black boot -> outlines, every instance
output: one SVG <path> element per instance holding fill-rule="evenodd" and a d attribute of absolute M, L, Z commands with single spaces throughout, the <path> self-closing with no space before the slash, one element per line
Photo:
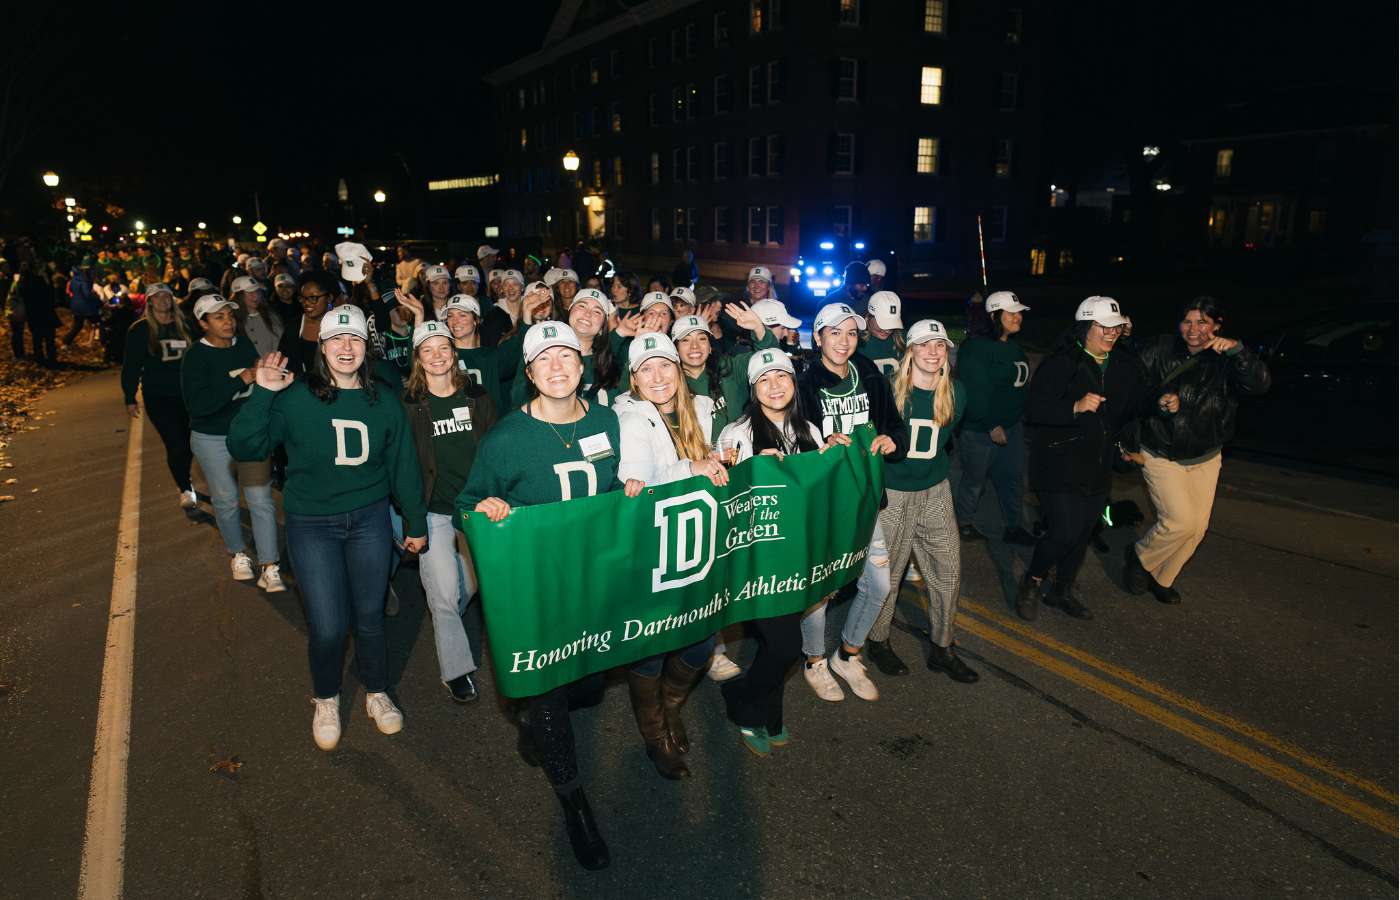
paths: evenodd
<path fill-rule="evenodd" d="M 1057 577 L 1052 590 L 1044 599 L 1045 604 L 1062 610 L 1072 617 L 1087 620 L 1094 618 L 1093 612 L 1080 601 L 1077 595 L 1077 585 L 1073 583 L 1061 584 Z"/>
<path fill-rule="evenodd" d="M 1129 544 L 1125 551 L 1125 565 L 1123 575 L 1125 587 L 1132 594 L 1139 595 L 1148 590 L 1152 580 L 1150 575 L 1142 565 L 1136 551 L 1134 544 Z"/>
<path fill-rule="evenodd" d="M 592 871 L 604 869 L 610 864 L 610 855 L 581 787 L 576 787 L 566 795 L 556 793 L 563 809 L 566 828 L 576 859 L 583 868 Z"/>
<path fill-rule="evenodd" d="M 901 660 L 891 648 L 889 640 L 880 641 L 869 640 L 867 644 L 867 657 L 872 660 L 883 674 L 891 676 L 901 676 L 908 675 L 910 671 L 906 664 Z"/>
<path fill-rule="evenodd" d="M 520 756 L 529 766 L 539 768 L 540 762 L 533 738 L 530 700 L 511 700 L 509 710 L 510 716 L 517 728 L 517 751 Z"/>
<path fill-rule="evenodd" d="M 956 654 L 955 645 L 951 645 L 945 648 L 934 644 L 932 648 L 932 652 L 927 662 L 927 666 L 931 671 L 947 673 L 955 682 L 966 684 L 976 683 L 980 678 L 978 673 L 965 664 Z"/>
<path fill-rule="evenodd" d="M 1042 583 L 1033 578 L 1028 571 L 1021 580 L 1016 601 L 1016 611 L 1021 618 L 1027 621 L 1035 621 L 1038 615 L 1039 598 L 1042 587 Z"/>
<path fill-rule="evenodd" d="M 1159 583 L 1148 572 L 1148 589 L 1156 599 L 1165 604 L 1179 604 L 1181 600 L 1180 594 L 1173 588 L 1169 586 L 1164 586 Z"/>

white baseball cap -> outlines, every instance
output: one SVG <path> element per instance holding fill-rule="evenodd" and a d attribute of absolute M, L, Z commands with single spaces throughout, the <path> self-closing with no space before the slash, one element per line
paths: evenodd
<path fill-rule="evenodd" d="M 423 274 L 424 282 L 429 283 L 438 280 L 451 280 L 451 275 L 445 267 L 437 265 L 427 267 Z"/>
<path fill-rule="evenodd" d="M 274 286 L 279 286 L 285 284 L 296 286 L 296 279 L 290 275 L 284 273 L 276 276 L 274 280 Z"/>
<path fill-rule="evenodd" d="M 821 308 L 818 313 L 813 325 L 813 331 L 818 332 L 827 327 L 832 327 L 841 323 L 848 319 L 854 319 L 859 330 L 865 330 L 867 326 L 865 319 L 855 312 L 853 308 L 844 303 L 831 303 Z"/>
<path fill-rule="evenodd" d="M 988 296 L 985 305 L 985 309 L 988 313 L 998 311 L 1020 312 L 1031 308 L 1020 303 L 1018 298 L 1014 293 L 1007 291 L 997 291 Z"/>
<path fill-rule="evenodd" d="M 414 328 L 412 339 L 412 345 L 415 350 L 426 340 L 433 337 L 445 337 L 451 342 L 452 338 L 449 330 L 445 324 L 435 321 L 426 321 Z"/>
<path fill-rule="evenodd" d="M 791 329 L 800 328 L 801 320 L 788 314 L 784 304 L 779 301 L 771 299 L 765 299 L 754 302 L 750 307 L 751 311 L 758 315 L 766 326 L 781 325 Z"/>
<path fill-rule="evenodd" d="M 189 285 L 189 290 L 192 292 L 196 290 L 211 289 L 215 287 L 212 281 L 206 278 L 200 277 L 192 280 Z"/>
<path fill-rule="evenodd" d="M 867 305 L 869 313 L 879 327 L 886 330 L 891 330 L 903 328 L 901 313 L 902 304 L 899 297 L 893 291 L 878 291 L 871 295 Z"/>
<path fill-rule="evenodd" d="M 368 340 L 368 328 L 365 315 L 358 307 L 351 304 L 344 304 L 330 311 L 321 318 L 318 339 L 323 340 L 342 335 L 350 335 L 357 336 L 364 340 Z"/>
<path fill-rule="evenodd" d="M 774 370 L 781 370 L 795 375 L 793 363 L 786 353 L 776 348 L 772 348 L 753 352 L 748 363 L 747 375 L 749 384 L 755 384 L 764 373 Z"/>
<path fill-rule="evenodd" d="M 693 290 L 687 287 L 682 286 L 672 289 L 669 295 L 672 299 L 684 302 L 693 307 L 697 305 L 696 297 Z"/>
<path fill-rule="evenodd" d="M 581 283 L 578 275 L 575 270 L 568 268 L 553 270 L 559 273 L 555 282 L 567 280 L 577 284 Z"/>
<path fill-rule="evenodd" d="M 524 285 L 524 276 L 519 270 L 513 269 L 502 270 L 500 277 L 502 281 L 509 279 L 513 279 L 519 284 Z"/>
<path fill-rule="evenodd" d="M 661 332 L 649 332 L 636 337 L 631 344 L 629 355 L 629 369 L 634 372 L 649 358 L 658 357 L 663 357 L 679 364 L 680 358 L 675 346 L 671 339 Z"/>
<path fill-rule="evenodd" d="M 531 282 L 523 288 L 522 294 L 527 295 L 533 292 L 540 291 L 550 292 L 550 286 L 542 280 L 537 280 Z"/>
<path fill-rule="evenodd" d="M 507 270 L 499 269 L 491 269 L 488 277 L 489 281 L 496 281 L 502 279 Z"/>
<path fill-rule="evenodd" d="M 1122 315 L 1118 301 L 1108 297 L 1092 296 L 1085 300 L 1078 306 L 1075 317 L 1076 321 L 1093 321 L 1105 327 L 1111 327 L 1126 324 L 1129 320 Z"/>
<path fill-rule="evenodd" d="M 460 265 L 455 271 L 454 274 L 455 279 L 459 281 L 480 281 L 480 273 L 476 267 L 468 264 Z"/>
<path fill-rule="evenodd" d="M 492 255 L 499 255 L 499 250 L 487 244 L 482 244 L 477 251 L 477 258 L 480 259 Z"/>
<path fill-rule="evenodd" d="M 165 293 L 173 295 L 172 289 L 166 284 L 162 282 L 157 282 L 146 287 L 145 295 L 149 298 L 158 293 Z"/>
<path fill-rule="evenodd" d="M 551 347 L 560 346 L 572 348 L 581 354 L 582 352 L 579 340 L 573 329 L 565 323 L 549 321 L 535 324 L 527 332 L 523 340 L 523 353 L 525 361 L 529 363 L 543 351 Z"/>
<path fill-rule="evenodd" d="M 269 242 L 269 248 L 281 248 L 285 249 L 289 246 L 285 240 L 278 238 Z"/>
<path fill-rule="evenodd" d="M 250 271 L 255 268 L 267 269 L 267 263 L 262 258 L 256 257 L 250 257 L 244 266 Z"/>
<path fill-rule="evenodd" d="M 576 294 L 570 303 L 570 309 L 582 300 L 590 300 L 595 302 L 603 309 L 605 316 L 611 317 L 616 310 L 615 306 L 609 297 L 597 289 L 590 288 L 581 290 Z"/>
<path fill-rule="evenodd" d="M 478 300 L 474 297 L 464 294 L 455 294 L 447 302 L 436 314 L 438 320 L 445 320 L 448 312 L 452 310 L 457 310 L 474 313 L 481 318 L 481 308 Z"/>
<path fill-rule="evenodd" d="M 674 310 L 671 299 L 666 293 L 659 291 L 653 291 L 643 295 L 639 307 L 639 311 L 644 311 L 650 307 L 659 304 L 663 304 L 669 309 Z"/>
<path fill-rule="evenodd" d="M 941 322 L 933 319 L 923 319 L 914 323 L 906 333 L 906 342 L 910 345 L 934 341 L 943 341 L 951 347 L 953 343 L 948 336 L 945 328 Z"/>
<path fill-rule="evenodd" d="M 883 276 L 888 273 L 883 261 L 876 259 L 872 259 L 865 264 L 870 275 L 879 275 Z"/>
<path fill-rule="evenodd" d="M 671 331 L 671 338 L 674 342 L 678 342 L 687 335 L 696 332 L 703 332 L 710 335 L 710 326 L 705 320 L 697 316 L 691 315 L 679 318 L 674 324 Z"/>
<path fill-rule="evenodd" d="M 241 253 L 237 255 L 235 266 L 243 266 L 251 258 L 249 253 Z"/>
<path fill-rule="evenodd" d="M 543 274 L 542 279 L 546 285 L 552 287 L 562 278 L 562 270 L 556 267 L 551 267 Z"/>
<path fill-rule="evenodd" d="M 771 284 L 772 282 L 772 275 L 770 269 L 764 266 L 755 266 L 750 271 L 747 280 L 751 280 L 756 278 L 761 279 Z"/>
<path fill-rule="evenodd" d="M 217 294 L 210 294 L 202 297 L 196 302 L 194 309 L 194 315 L 196 319 L 201 319 L 206 315 L 222 308 L 236 308 L 237 304 Z"/>
<path fill-rule="evenodd" d="M 249 276 L 241 276 L 234 279 L 230 287 L 231 293 L 236 294 L 240 292 L 248 292 L 259 291 L 261 286 L 257 280 Z"/>
<path fill-rule="evenodd" d="M 334 255 L 341 263 L 341 276 L 346 282 L 359 283 L 365 279 L 362 269 L 363 263 L 372 261 L 372 256 L 370 252 L 364 245 L 353 242 L 342 242 L 334 246 Z"/>

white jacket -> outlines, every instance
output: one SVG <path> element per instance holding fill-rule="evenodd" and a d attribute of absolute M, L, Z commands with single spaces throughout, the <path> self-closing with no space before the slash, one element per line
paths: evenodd
<path fill-rule="evenodd" d="M 729 424 L 720 432 L 719 441 L 727 440 L 732 441 L 737 450 L 736 464 L 753 456 L 753 435 L 750 418 L 746 415 L 740 420 Z M 807 421 L 805 425 L 810 435 L 820 449 L 824 442 L 818 429 Z M 790 446 L 795 446 L 795 435 L 790 431 L 784 435 L 784 443 Z"/>
<path fill-rule="evenodd" d="M 670 435 L 668 425 L 653 402 L 638 399 L 631 391 L 615 397 L 611 408 L 619 417 L 621 443 L 618 478 L 624 481 L 635 478 L 653 486 L 684 479 L 692 476 L 690 461 L 680 459 Z M 713 419 L 714 405 L 710 397 L 693 397 L 696 413 L 703 433 L 709 434 Z"/>

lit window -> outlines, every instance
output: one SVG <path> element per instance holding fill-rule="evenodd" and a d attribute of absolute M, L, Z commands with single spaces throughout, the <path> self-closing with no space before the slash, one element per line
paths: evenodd
<path fill-rule="evenodd" d="M 1321 234 L 1324 232 L 1326 223 L 1326 212 L 1321 210 L 1313 210 L 1309 212 L 1308 223 L 1308 232 L 1312 234 Z"/>
<path fill-rule="evenodd" d="M 1005 38 L 1005 43 L 1019 43 L 1021 39 L 1022 23 L 1022 11 L 1017 8 L 1007 8 L 1005 18 L 1006 23 Z"/>
<path fill-rule="evenodd" d="M 660 158 L 658 152 L 653 151 L 650 155 L 650 184 L 655 185 L 660 184 Z"/>
<path fill-rule="evenodd" d="M 1045 266 L 1046 251 L 1042 249 L 1032 249 L 1031 254 L 1031 275 L 1043 275 Z"/>
<path fill-rule="evenodd" d="M 1018 82 L 1018 74 L 1006 72 L 1002 74 L 1000 98 L 1000 110 L 1005 111 L 1013 111 L 1017 108 Z"/>
<path fill-rule="evenodd" d="M 922 67 L 920 87 L 920 104 L 933 105 L 941 104 L 941 93 L 943 81 L 943 69 L 938 67 Z"/>
<path fill-rule="evenodd" d="M 998 140 L 995 146 L 994 175 L 998 177 L 1009 177 L 1011 173 L 1012 161 L 1012 141 L 1006 140 Z"/>
<path fill-rule="evenodd" d="M 684 241 L 686 237 L 686 210 L 682 208 L 675 208 L 673 211 L 673 240 L 679 242 Z"/>
<path fill-rule="evenodd" d="M 661 238 L 661 210 L 657 209 L 652 209 L 650 213 L 651 217 L 651 239 L 658 242 Z"/>
<path fill-rule="evenodd" d="M 611 104 L 611 118 L 610 127 L 612 132 L 619 132 L 622 128 L 622 121 L 623 105 L 621 101 L 617 101 Z"/>
<path fill-rule="evenodd" d="M 528 149 L 528 129 L 524 128 L 520 128 L 520 148 L 523 152 Z"/>
<path fill-rule="evenodd" d="M 621 156 L 612 158 L 612 176 L 614 185 L 619 186 L 623 185 L 623 169 L 622 171 L 623 161 Z"/>
<path fill-rule="evenodd" d="M 914 211 L 913 240 L 917 243 L 926 243 L 933 241 L 933 207 L 916 207 Z"/>
<path fill-rule="evenodd" d="M 1007 206 L 993 206 L 988 232 L 988 239 L 995 242 L 1005 241 L 1007 234 Z"/>
<path fill-rule="evenodd" d="M 844 25 L 858 25 L 860 17 L 860 0 L 838 0 L 838 23 Z"/>
<path fill-rule="evenodd" d="M 932 137 L 918 138 L 917 153 L 917 172 L 923 174 L 936 174 L 938 169 L 939 139 Z"/>
<path fill-rule="evenodd" d="M 833 165 L 833 173 L 838 174 L 848 175 L 854 173 L 855 141 L 855 134 L 836 134 L 835 139 Z"/>
<path fill-rule="evenodd" d="M 523 111 L 526 107 L 526 97 L 525 90 L 523 87 L 518 90 L 518 108 Z"/>
<path fill-rule="evenodd" d="M 1218 151 L 1216 161 L 1216 176 L 1223 178 L 1230 176 L 1232 169 L 1233 149 L 1223 149 Z"/>
<path fill-rule="evenodd" d="M 946 29 L 946 0 L 926 0 L 925 5 L 923 30 L 927 33 L 944 33 Z"/>
<path fill-rule="evenodd" d="M 1059 254 L 1059 270 L 1062 272 L 1067 272 L 1071 270 L 1073 266 L 1073 252 L 1070 250 L 1061 250 Z"/>
<path fill-rule="evenodd" d="M 853 59 L 839 59 L 837 63 L 837 99 L 846 100 L 856 100 L 858 92 L 858 61 Z"/>
<path fill-rule="evenodd" d="M 589 81 L 590 85 L 597 85 L 600 79 L 599 64 L 597 58 L 589 59 Z"/>
<path fill-rule="evenodd" d="M 763 23 L 762 0 L 750 0 L 749 7 L 750 32 L 756 35 L 762 31 Z"/>

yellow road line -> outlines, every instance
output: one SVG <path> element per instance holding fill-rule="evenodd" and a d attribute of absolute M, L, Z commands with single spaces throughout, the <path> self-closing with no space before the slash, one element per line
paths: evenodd
<path fill-rule="evenodd" d="M 1393 804 L 1397 803 L 1397 795 L 1383 786 L 1317 756 L 1283 739 L 1274 736 L 1256 727 L 1175 692 L 1129 671 L 1041 633 L 1008 615 L 963 598 L 959 602 L 959 608 L 991 620 L 999 626 L 1030 638 L 1048 647 L 1124 681 L 1141 690 L 1178 705 L 1196 715 L 1217 723 L 1368 792 Z"/>
<path fill-rule="evenodd" d="M 960 616 L 957 624 L 966 631 L 1189 738 L 1392 836 L 1400 836 L 1400 823 L 1394 813 L 1372 807 L 1243 745 L 1228 739 L 1198 724 L 1010 636 L 976 619 Z"/>

